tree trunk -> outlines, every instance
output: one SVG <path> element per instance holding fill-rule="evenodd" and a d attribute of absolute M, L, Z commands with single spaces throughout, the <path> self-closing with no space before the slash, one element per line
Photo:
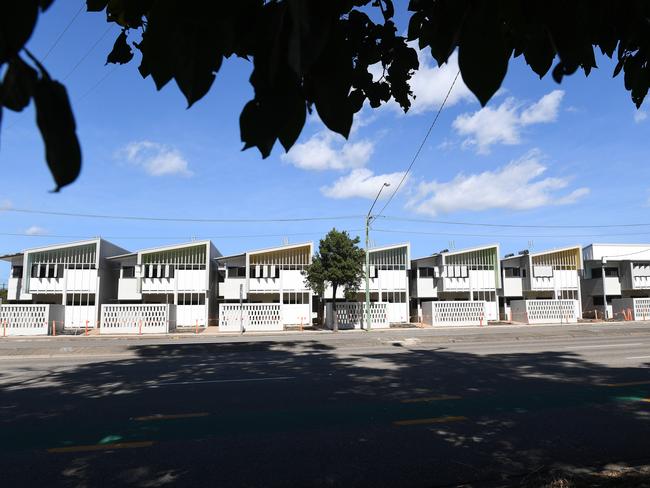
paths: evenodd
<path fill-rule="evenodd" d="M 336 299 L 337 285 L 333 283 L 332 287 L 333 291 L 332 316 L 333 324 L 333 332 L 338 332 L 338 321 L 336 311 Z"/>

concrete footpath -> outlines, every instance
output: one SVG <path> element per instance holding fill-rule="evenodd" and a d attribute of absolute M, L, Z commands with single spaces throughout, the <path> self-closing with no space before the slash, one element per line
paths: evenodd
<path fill-rule="evenodd" d="M 185 354 L 201 353 L 201 345 L 222 344 L 230 351 L 244 351 L 267 350 L 270 344 L 296 346 L 301 344 L 320 345 L 332 348 L 369 347 L 400 344 L 425 346 L 439 344 L 462 343 L 502 343 L 555 339 L 586 339 L 645 335 L 650 334 L 650 322 L 602 322 L 565 325 L 506 325 L 475 327 L 451 327 L 374 330 L 368 332 L 360 330 L 334 332 L 321 330 L 315 331 L 291 331 L 270 333 L 220 334 L 192 334 L 186 333 L 163 335 L 121 336 L 98 336 L 14 337 L 0 338 L 0 359 L 21 357 L 30 358 L 101 356 L 129 356 L 135 354 L 135 350 L 144 346 L 153 346 L 148 348 L 149 354 L 156 355 L 155 346 L 175 344 L 184 346 L 180 351 Z M 170 353 L 168 348 L 160 348 L 161 355 Z"/>

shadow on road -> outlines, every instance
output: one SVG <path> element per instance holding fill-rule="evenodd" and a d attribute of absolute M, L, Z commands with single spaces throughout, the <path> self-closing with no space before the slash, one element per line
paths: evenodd
<path fill-rule="evenodd" d="M 583 466 L 602 466 L 608 463 L 643 463 L 649 455 L 647 440 L 650 436 L 650 376 L 647 368 L 614 368 L 586 361 L 573 353 L 556 352 L 480 355 L 439 350 L 410 349 L 400 344 L 372 353 L 336 349 L 316 341 L 133 346 L 134 358 L 91 362 L 74 366 L 53 365 L 41 372 L 39 364 L 0 373 L 0 463 L 7 486 L 100 486 L 451 486 L 462 481 L 469 486 L 517 486 L 562 465 L 567 473 Z M 648 481 L 647 475 L 634 474 L 636 487 Z M 96 449 L 109 444 L 113 449 Z"/>

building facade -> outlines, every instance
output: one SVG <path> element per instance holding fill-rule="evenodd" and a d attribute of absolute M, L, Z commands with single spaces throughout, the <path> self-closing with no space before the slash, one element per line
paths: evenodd
<path fill-rule="evenodd" d="M 500 301 L 500 309 L 502 318 L 519 322 L 538 323 L 561 323 L 567 321 L 575 322 L 581 315 L 581 304 L 580 281 L 583 268 L 581 246 L 573 246 L 564 248 L 532 253 L 523 250 L 517 255 L 510 255 L 501 260 L 502 286 Z"/>
<path fill-rule="evenodd" d="M 96 239 L 29 249 L 19 253 L 0 258 L 11 263 L 10 277 L 8 283 L 8 303 L 14 305 L 43 305 L 62 306 L 60 313 L 55 314 L 55 320 L 60 319 L 64 328 L 95 328 L 98 324 L 101 304 L 117 297 L 117 281 L 113 270 L 109 263 L 108 256 L 126 252 L 125 250 L 105 240 L 98 238 Z M 20 313 L 21 307 L 14 307 L 15 313 Z"/>
<path fill-rule="evenodd" d="M 167 320 L 171 328 L 181 327 L 217 325 L 217 309 L 216 288 L 213 286 L 217 276 L 215 259 L 221 255 L 216 247 L 209 241 L 196 241 L 183 244 L 152 248 L 132 253 L 116 255 L 109 258 L 115 270 L 117 278 L 117 297 L 106 305 L 167 305 Z M 138 312 L 137 308 L 122 307 L 123 311 Z"/>
<path fill-rule="evenodd" d="M 217 291 L 219 299 L 219 325 L 221 329 L 235 331 L 244 328 L 248 330 L 281 330 L 287 327 L 311 324 L 313 295 L 307 286 L 302 271 L 312 262 L 313 248 L 312 243 L 301 243 L 250 251 L 235 255 L 216 258 L 218 270 Z"/>
<path fill-rule="evenodd" d="M 444 250 L 430 256 L 414 259 L 411 264 L 411 313 L 414 320 L 427 323 L 436 321 L 425 312 L 423 304 L 428 303 L 426 308 L 435 312 L 436 307 L 442 309 L 443 305 L 433 305 L 429 302 L 455 302 L 455 309 L 445 304 L 445 319 L 439 320 L 447 322 L 447 315 L 457 317 L 459 323 L 477 322 L 485 322 L 499 319 L 497 296 L 497 291 L 501 286 L 499 266 L 499 246 L 496 244 L 452 251 Z M 476 307 L 463 304 L 459 302 L 484 302 L 484 311 L 477 311 Z"/>
<path fill-rule="evenodd" d="M 597 313 L 601 319 L 606 312 L 608 318 L 621 318 L 618 311 L 614 309 L 620 304 L 617 300 L 636 301 L 639 306 L 647 302 L 650 297 L 650 244 L 601 244 L 593 243 L 583 248 L 584 274 L 582 285 L 582 296 L 583 316 L 588 317 L 594 317 Z"/>

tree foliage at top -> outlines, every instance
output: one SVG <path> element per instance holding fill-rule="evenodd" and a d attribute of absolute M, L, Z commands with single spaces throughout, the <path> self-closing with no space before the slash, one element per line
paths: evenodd
<path fill-rule="evenodd" d="M 319 242 L 319 251 L 315 254 L 312 263 L 304 269 L 305 281 L 309 287 L 313 291 L 323 299 L 328 285 L 332 287 L 332 297 L 335 298 L 338 290 L 343 288 L 346 297 L 358 291 L 363 277 L 363 267 L 365 259 L 365 251 L 358 246 L 360 241 L 359 237 L 351 238 L 346 231 L 339 231 L 334 228 Z M 338 326 L 335 322 L 335 331 Z"/>
<path fill-rule="evenodd" d="M 595 49 L 617 61 L 613 76 L 623 72 L 624 85 L 637 108 L 642 104 L 650 85 L 650 1 L 637 0 L 411 0 L 408 4 L 409 22 L 407 36 L 398 35 L 394 21 L 395 11 L 392 0 L 249 0 L 225 1 L 173 0 L 87 0 L 88 11 L 104 11 L 108 22 L 122 27 L 106 62 L 126 64 L 138 57 L 141 76 L 151 77 L 159 90 L 173 79 L 191 106 L 209 91 L 225 59 L 234 55 L 250 60 L 253 68 L 250 80 L 255 96 L 244 106 L 240 116 L 240 131 L 244 149 L 255 147 L 267 158 L 277 141 L 288 151 L 300 135 L 308 112 L 315 110 L 328 129 L 348 137 L 354 115 L 367 102 L 373 109 L 393 99 L 407 112 L 414 96 L 408 83 L 419 66 L 416 50 L 407 43 L 412 40 L 421 49 L 427 48 L 440 66 L 458 48 L 461 78 L 484 106 L 501 86 L 511 58 L 522 56 L 533 72 L 543 78 L 549 71 L 557 82 L 581 69 L 587 76 L 596 65 Z M 51 89 L 41 91 L 41 129 L 46 146 L 47 159 L 59 188 L 75 179 L 79 171 L 73 121 L 63 89 L 40 67 L 36 76 L 19 56 L 33 29 L 39 12 L 47 9 L 53 0 L 25 0 L 7 3 L 0 19 L 0 66 L 8 65 L 2 83 L 2 104 L 8 109 L 20 111 L 35 95 L 38 80 Z M 66 112 L 64 127 L 54 131 L 46 116 L 54 110 Z M 373 80 L 372 65 L 380 66 L 384 75 Z M 134 31 L 141 33 L 141 41 L 129 41 Z"/>

